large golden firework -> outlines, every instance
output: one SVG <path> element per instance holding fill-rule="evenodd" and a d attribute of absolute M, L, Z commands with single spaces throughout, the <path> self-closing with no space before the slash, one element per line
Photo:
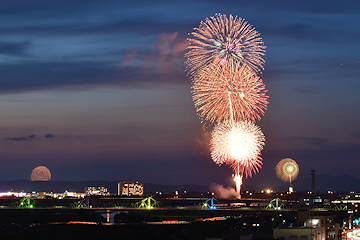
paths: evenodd
<path fill-rule="evenodd" d="M 252 70 L 245 66 L 233 65 L 210 65 L 200 70 L 198 75 L 192 77 L 192 86 L 193 100 L 199 116 L 201 120 L 205 123 L 215 124 L 224 121 L 228 121 L 232 120 L 237 121 L 253 121 L 260 120 L 266 109 L 268 104 L 265 86 L 260 78 Z"/>
<path fill-rule="evenodd" d="M 30 176 L 31 181 L 49 181 L 51 179 L 51 175 L 50 171 L 47 167 L 43 166 L 39 166 L 35 168 L 34 168 L 31 174 L 31 178 Z"/>
<path fill-rule="evenodd" d="M 186 55 L 189 73 L 193 74 L 203 67 L 212 64 L 246 65 L 256 72 L 263 70 L 265 50 L 266 47 L 263 42 L 259 32 L 255 30 L 256 29 L 241 17 L 229 15 L 229 18 L 224 14 L 219 14 L 201 21 L 200 26 L 194 29 L 193 33 L 190 33 L 188 38 L 189 44 Z"/>
<path fill-rule="evenodd" d="M 283 181 L 292 183 L 290 182 L 293 180 L 295 180 L 298 175 L 299 171 L 299 167 L 297 163 L 293 159 L 289 158 L 284 158 L 286 159 L 283 159 L 277 164 L 275 168 L 277 177 Z"/>

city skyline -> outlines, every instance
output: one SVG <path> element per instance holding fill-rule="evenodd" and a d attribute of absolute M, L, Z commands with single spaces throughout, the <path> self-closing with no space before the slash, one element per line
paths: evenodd
<path fill-rule="evenodd" d="M 226 166 L 218 167 L 211 159 L 209 151 L 210 130 L 205 131 L 199 122 L 190 93 L 191 83 L 185 71 L 184 52 L 187 34 L 203 20 L 217 13 L 236 15 L 245 19 L 259 31 L 266 46 L 265 69 L 261 77 L 269 92 L 269 107 L 261 121 L 257 122 L 265 134 L 266 142 L 262 152 L 263 168 L 253 177 L 244 181 L 244 185 L 266 181 L 270 184 L 283 184 L 276 177 L 275 166 L 282 158 L 292 158 L 299 164 L 299 179 L 310 177 L 310 169 L 316 169 L 316 174 L 345 175 L 357 176 L 360 152 L 359 102 L 357 93 L 360 88 L 359 27 L 360 16 L 357 1 L 338 2 L 334 1 L 270 2 L 264 0 L 255 2 L 243 1 L 229 1 L 222 3 L 215 1 L 179 1 L 171 2 L 153 1 L 125 2 L 111 1 L 106 4 L 90 1 L 34 2 L 18 1 L 5 3 L 0 7 L 2 22 L 0 29 L 2 33 L 0 44 L 1 68 L 0 91 L 0 163 L 0 180 L 29 179 L 32 170 L 39 165 L 50 168 L 52 180 L 101 180 L 112 181 L 123 180 L 155 183 L 211 185 L 211 183 L 232 185 L 231 170 Z"/>

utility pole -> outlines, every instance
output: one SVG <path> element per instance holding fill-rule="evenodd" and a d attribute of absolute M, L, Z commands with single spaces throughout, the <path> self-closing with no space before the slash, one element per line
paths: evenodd
<path fill-rule="evenodd" d="M 315 170 L 311 170 L 312 182 L 312 193 L 313 197 L 316 197 L 316 193 L 315 182 Z"/>

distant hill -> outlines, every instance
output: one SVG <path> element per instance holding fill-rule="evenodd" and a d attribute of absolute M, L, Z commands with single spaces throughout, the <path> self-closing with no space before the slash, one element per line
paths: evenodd
<path fill-rule="evenodd" d="M 118 182 L 102 181 L 50 181 L 46 182 L 23 180 L 14 180 L 12 181 L 0 181 L 0 191 L 3 192 L 11 189 L 29 192 L 33 191 L 40 192 L 40 191 L 61 193 L 66 190 L 76 192 L 84 192 L 85 187 L 92 186 L 102 186 L 107 187 L 110 193 L 117 193 L 117 186 Z M 360 192 L 360 179 L 358 178 L 347 175 L 337 176 L 331 176 L 326 174 L 316 175 L 315 186 L 316 184 L 316 191 L 321 192 L 325 192 L 329 190 L 339 192 L 349 192 L 351 191 Z M 208 192 L 210 188 L 210 183 L 208 186 L 204 185 L 172 185 L 158 184 L 144 183 L 144 188 L 145 192 L 153 192 L 160 191 L 164 193 L 169 193 L 177 191 L 185 191 L 189 192 L 193 191 L 198 192 Z M 297 191 L 311 191 L 311 177 L 303 179 L 298 179 L 293 182 L 294 189 Z M 282 186 L 275 186 L 272 188 L 276 191 L 284 191 L 288 186 L 287 182 Z M 246 186 L 246 189 L 251 189 L 258 190 L 263 189 L 263 186 Z"/>
<path fill-rule="evenodd" d="M 73 192 L 85 192 L 85 187 L 92 186 L 102 186 L 107 187 L 110 192 L 117 192 L 117 182 L 99 181 L 40 181 L 18 180 L 12 181 L 0 181 L 0 191 L 7 191 L 11 189 L 23 191 L 28 192 L 34 191 L 39 192 L 43 191 L 44 192 L 52 192 L 61 193 L 67 190 Z"/>
<path fill-rule="evenodd" d="M 336 176 L 332 176 L 325 174 L 316 175 L 315 180 L 315 187 L 317 192 L 325 192 L 329 190 L 339 192 L 349 192 L 351 191 L 360 192 L 360 179 L 352 176 L 346 175 Z M 312 182 L 311 177 L 308 178 L 294 181 L 293 185 L 296 191 L 311 191 Z"/>
<path fill-rule="evenodd" d="M 10 190 L 10 189 L 28 192 L 34 191 L 39 192 L 52 192 L 61 193 L 67 190 L 73 192 L 85 192 L 85 187 L 92 186 L 102 186 L 107 187 L 110 193 L 117 193 L 118 182 L 102 181 L 40 181 L 18 180 L 12 181 L 0 181 L 0 191 L 2 192 Z M 205 192 L 209 191 L 209 186 L 191 185 L 168 185 L 154 184 L 144 183 L 144 188 L 145 192 L 153 192 L 160 191 L 164 193 L 179 191 L 183 191 L 185 190 L 189 192 L 193 191 L 198 192 Z"/>

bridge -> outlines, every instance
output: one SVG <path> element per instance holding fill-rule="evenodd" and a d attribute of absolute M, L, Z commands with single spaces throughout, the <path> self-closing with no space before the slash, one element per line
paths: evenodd
<path fill-rule="evenodd" d="M 278 198 L 270 199 L 258 199 L 254 198 L 234 199 L 223 199 L 219 200 L 212 198 L 177 198 L 155 199 L 151 197 L 143 198 L 95 197 L 88 197 L 81 199 L 76 199 L 72 198 L 66 199 L 40 199 L 28 197 L 22 198 L 0 198 L 0 205 L 4 208 L 59 208 L 82 209 L 92 209 L 118 211 L 122 211 L 138 209 L 203 209 L 205 202 L 209 206 L 214 206 L 213 210 L 218 209 L 248 210 L 267 211 L 297 211 L 301 210 L 318 211 L 346 211 L 352 208 L 349 204 L 340 202 L 336 204 L 326 203 L 328 204 L 315 204 L 311 205 L 303 202 L 282 200 Z"/>

